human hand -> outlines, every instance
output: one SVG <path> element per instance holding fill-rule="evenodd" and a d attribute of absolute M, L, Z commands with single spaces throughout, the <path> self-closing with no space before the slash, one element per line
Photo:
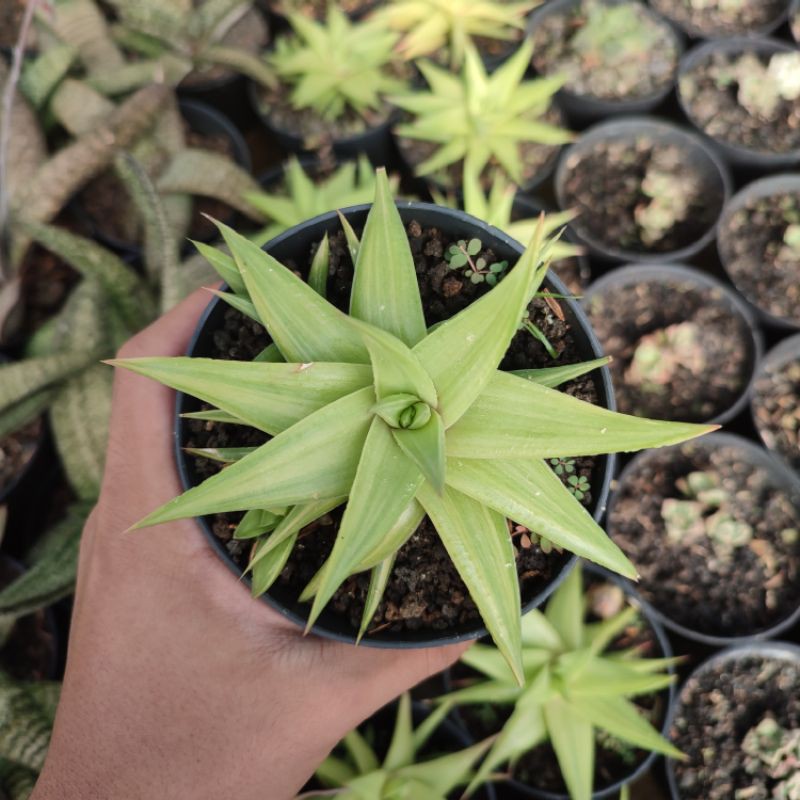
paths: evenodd
<path fill-rule="evenodd" d="M 380 650 L 346 645 L 309 636 L 251 595 L 212 551 L 193 519 L 124 534 L 133 523 L 181 491 L 172 453 L 174 395 L 169 389 L 122 369 L 116 375 L 106 468 L 100 499 L 84 529 L 65 681 L 49 753 L 32 800 L 171 800 L 175 798 L 226 800 L 284 800 L 291 799 L 342 736 L 393 697 L 456 660 L 466 646 L 460 645 L 424 650 Z M 119 357 L 182 355 L 209 294 L 200 290 L 124 346 Z"/>

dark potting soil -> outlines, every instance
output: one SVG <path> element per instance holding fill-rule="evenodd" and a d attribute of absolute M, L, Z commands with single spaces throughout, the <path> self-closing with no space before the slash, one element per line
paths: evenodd
<path fill-rule="evenodd" d="M 715 447 L 692 442 L 648 454 L 618 487 L 609 518 L 608 532 L 640 571 L 641 579 L 638 588 L 642 596 L 673 621 L 701 633 L 728 637 L 754 634 L 773 626 L 791 614 L 800 604 L 800 511 L 785 488 L 778 488 L 770 474 L 762 467 L 751 464 L 741 449 L 728 445 Z M 726 496 L 721 507 L 696 501 L 692 514 L 700 523 L 674 537 L 665 523 L 666 500 L 687 501 L 688 495 L 680 488 L 687 475 L 701 472 L 711 477 Z M 711 522 L 722 513 L 747 531 L 737 540 L 723 538 L 723 532 L 713 533 Z"/>
<path fill-rule="evenodd" d="M 796 470 L 800 473 L 800 355 L 794 359 L 773 367 L 768 366 L 755 383 L 752 402 L 755 421 L 762 438 L 769 448 L 777 452 Z"/>
<path fill-rule="evenodd" d="M 677 280 L 666 282 L 651 280 L 626 286 L 610 286 L 587 303 L 586 311 L 606 354 L 614 357 L 610 366 L 619 410 L 625 413 L 662 419 L 701 422 L 711 420 L 731 407 L 748 385 L 753 362 L 751 336 L 745 320 L 734 311 L 720 290 Z"/>
<path fill-rule="evenodd" d="M 0 47 L 11 48 L 15 46 L 19 37 L 20 29 L 24 14 L 26 5 L 26 0 L 5 0 L 0 6 Z M 34 30 L 32 29 L 28 39 L 28 46 L 32 45 L 34 37 Z"/>
<path fill-rule="evenodd" d="M 612 250 L 624 250 L 636 253 L 669 252 L 691 245 L 703 236 L 716 220 L 724 203 L 724 196 L 706 185 L 690 161 L 686 148 L 678 145 L 659 143 L 645 135 L 635 138 L 616 139 L 597 142 L 589 150 L 571 153 L 566 162 L 567 172 L 563 185 L 564 207 L 577 209 L 579 215 L 571 224 L 575 230 Z"/>
<path fill-rule="evenodd" d="M 647 758 L 648 752 L 633 747 L 601 731 L 596 731 L 595 770 L 593 785 L 595 791 L 604 789 L 626 778 Z M 528 786 L 549 792 L 568 794 L 552 745 L 548 742 L 523 754 L 512 769 L 514 779 Z M 511 713 L 511 706 L 485 704 L 460 706 L 458 712 L 470 734 L 477 741 L 499 733 Z M 641 658 L 661 658 L 662 652 L 655 634 L 644 617 L 638 616 L 612 643 L 606 652 L 617 652 L 637 646 Z M 593 578 L 589 581 L 590 599 L 589 622 L 601 621 L 625 609 L 626 600 L 617 586 Z M 644 716 L 659 730 L 663 725 L 667 710 L 668 696 L 663 694 L 637 697 L 636 702 Z M 453 688 L 461 688 L 483 677 L 477 672 L 462 664 L 457 664 L 452 668 Z M 596 607 L 598 613 L 590 613 Z"/>
<path fill-rule="evenodd" d="M 751 199 L 746 205 L 729 216 L 718 238 L 720 252 L 727 271 L 740 290 L 751 302 L 772 315 L 800 323 L 800 243 L 791 247 L 785 240 L 790 228 L 800 230 L 800 193 L 794 192 Z"/>
<path fill-rule="evenodd" d="M 25 257 L 21 270 L 21 292 L 25 313 L 23 329 L 26 334 L 30 334 L 37 330 L 43 323 L 61 309 L 72 287 L 78 283 L 80 277 L 77 271 L 53 254 L 35 244 Z"/>
<path fill-rule="evenodd" d="M 37 418 L 20 429 L 0 439 L 0 495 L 13 482 L 17 479 L 35 454 L 38 443 L 41 436 L 43 424 L 41 418 Z"/>
<path fill-rule="evenodd" d="M 743 655 L 735 660 L 727 660 L 690 679 L 681 692 L 682 707 L 671 729 L 671 740 L 689 758 L 684 762 L 673 762 L 681 800 L 768 800 L 792 795 L 775 793 L 781 780 L 770 777 L 766 766 L 750 756 L 742 747 L 748 733 L 768 716 L 786 731 L 800 732 L 800 664 L 767 656 Z M 796 750 L 786 753 L 784 764 L 786 778 L 796 777 L 797 765 L 792 766 L 791 758 L 796 758 Z"/>
<path fill-rule="evenodd" d="M 765 71 L 770 60 L 783 57 L 787 54 L 764 55 L 752 52 L 726 53 L 714 51 L 709 58 L 681 76 L 679 81 L 680 95 L 693 122 L 708 135 L 722 142 L 769 154 L 784 154 L 800 149 L 800 95 L 791 100 L 783 98 L 777 92 L 775 79 Z"/>
<path fill-rule="evenodd" d="M 574 94 L 609 100 L 631 100 L 648 97 L 671 85 L 675 78 L 680 53 L 669 24 L 652 17 L 640 3 L 631 1 L 606 13 L 616 14 L 617 26 L 624 25 L 622 30 L 616 30 L 612 43 L 603 31 L 608 22 L 598 22 L 600 29 L 596 34 L 587 24 L 591 25 L 591 6 L 584 2 L 569 11 L 545 15 L 531 33 L 534 46 L 532 63 L 539 75 L 563 75 L 565 88 Z"/>
<path fill-rule="evenodd" d="M 704 0 L 700 3 L 695 0 L 649 0 L 651 7 L 669 17 L 691 32 L 708 36 L 730 36 L 746 33 L 761 28 L 776 19 L 786 7 L 788 0 L 741 0 L 733 5 L 725 0 Z"/>
<path fill-rule="evenodd" d="M 479 614 L 430 522 L 426 518 L 399 553 L 387 588 L 370 630 L 440 630 L 478 619 Z M 448 268 L 443 256 L 451 244 L 437 228 L 425 229 L 413 222 L 407 226 L 428 326 L 454 315 L 488 290 L 485 284 L 476 285 Z M 342 514 L 341 508 L 304 529 L 278 583 L 297 597 L 330 553 Z M 554 551 L 547 555 L 521 530 L 515 528 L 513 534 L 523 598 L 533 596 L 554 576 L 568 555 Z M 224 329 L 216 333 L 213 357 L 250 360 L 270 341 L 262 327 L 231 309 L 227 310 Z M 267 436 L 251 429 L 196 421 L 190 424 L 191 435 L 187 445 L 193 447 L 251 446 L 263 443 Z M 579 359 L 570 325 L 561 321 L 541 298 L 531 303 L 531 320 L 540 327 L 560 356 L 556 363 L 573 363 Z M 331 264 L 327 298 L 344 311 L 348 308 L 353 268 L 342 232 L 331 237 Z M 358 628 L 369 584 L 369 572 L 351 577 L 336 594 L 328 607 Z M 514 338 L 501 367 L 509 370 L 554 365 L 543 345 L 523 330 Z M 242 569 L 249 559 L 250 545 L 230 538 L 242 514 L 227 514 L 214 517 L 213 530 Z M 591 402 L 598 401 L 592 378 L 585 377 L 562 387 L 566 393 Z M 574 474 L 592 482 L 596 460 L 592 458 L 574 459 Z M 195 466 L 201 479 L 215 473 L 220 466 L 204 459 L 195 459 Z M 309 253 L 304 264 L 286 264 L 306 276 L 313 253 Z M 591 506 L 593 493 L 589 492 L 581 502 Z M 488 249 L 481 254 L 489 259 L 494 256 Z"/>

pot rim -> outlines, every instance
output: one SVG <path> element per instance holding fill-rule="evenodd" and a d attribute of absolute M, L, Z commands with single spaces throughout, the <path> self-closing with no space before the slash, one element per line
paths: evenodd
<path fill-rule="evenodd" d="M 681 23 L 667 12 L 654 8 L 652 0 L 647 0 L 648 4 L 654 11 L 691 38 L 704 41 L 715 41 L 737 37 L 759 37 L 768 36 L 776 31 L 788 17 L 789 11 L 789 4 L 784 0 L 782 8 L 776 17 L 766 23 L 752 29 L 727 33 L 711 32 L 703 31 L 699 28 Z"/>

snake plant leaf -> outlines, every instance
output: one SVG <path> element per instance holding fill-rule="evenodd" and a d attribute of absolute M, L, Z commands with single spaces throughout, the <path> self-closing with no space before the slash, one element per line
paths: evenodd
<path fill-rule="evenodd" d="M 560 769 L 571 798 L 575 800 L 591 800 L 594 771 L 594 732 L 591 722 L 578 715 L 576 706 L 566 703 L 558 697 L 554 697 L 544 704 L 543 713 L 550 740 L 557 757 Z"/>
<path fill-rule="evenodd" d="M 114 42 L 107 23 L 97 4 L 91 0 L 61 0 L 52 6 L 47 23 L 59 40 L 75 48 L 88 72 L 92 73 L 118 69 L 124 65 L 123 54 Z"/>
<path fill-rule="evenodd" d="M 93 360 L 95 354 L 83 352 L 61 352 L 52 355 L 15 362 L 0 364 L 0 409 L 9 410 L 26 398 L 60 382 L 86 368 Z"/>
<path fill-rule="evenodd" d="M 638 615 L 638 611 L 634 606 L 630 606 L 621 612 L 609 618 L 597 623 L 584 625 L 583 636 L 583 644 L 588 647 L 591 653 L 597 655 L 607 648 L 615 638 L 621 634 L 627 626 L 633 623 Z"/>
<path fill-rule="evenodd" d="M 353 264 L 357 264 L 360 247 L 360 241 L 358 236 L 350 223 L 341 211 L 337 211 L 341 226 L 344 232 L 350 256 Z"/>
<path fill-rule="evenodd" d="M 650 750 L 675 759 L 684 760 L 685 756 L 659 733 L 643 716 L 634 704 L 623 697 L 582 695 L 579 702 L 574 705 L 574 713 L 589 724 L 601 727 L 616 737 L 643 749 Z"/>
<path fill-rule="evenodd" d="M 410 347 L 419 343 L 426 335 L 427 331 L 413 258 L 407 243 L 407 235 L 393 198 L 392 190 L 385 169 L 378 169 L 375 199 L 363 231 L 355 267 L 350 306 L 351 316 L 369 323 L 393 335 Z"/>
<path fill-rule="evenodd" d="M 86 81 L 68 77 L 62 81 L 53 93 L 48 105 L 48 110 L 61 125 L 73 136 L 79 136 L 101 122 L 111 114 L 115 107 L 114 103 L 91 87 Z"/>
<path fill-rule="evenodd" d="M 52 404 L 57 392 L 57 388 L 47 388 L 29 395 L 22 400 L 0 411 L 0 439 L 15 432 L 32 421 L 46 410 Z"/>
<path fill-rule="evenodd" d="M 189 412 L 181 414 L 181 418 L 217 422 L 228 424 L 245 424 L 243 421 L 233 415 L 218 409 L 209 409 L 209 410 L 194 412 Z"/>
<path fill-rule="evenodd" d="M 287 512 L 287 508 L 273 510 L 265 509 L 253 509 L 247 512 L 237 526 L 234 532 L 233 539 L 240 540 L 258 537 L 273 530 Z"/>
<path fill-rule="evenodd" d="M 517 330 L 524 311 L 545 275 L 548 263 L 542 260 L 541 229 L 535 240 L 508 275 L 492 290 L 437 328 L 414 348 L 414 353 L 433 380 L 439 396 L 439 411 L 447 428 L 455 424 L 470 408 L 490 382 L 511 341 Z M 448 443 L 448 453 L 455 454 Z"/>
<path fill-rule="evenodd" d="M 278 347 L 273 343 L 271 343 L 258 354 L 254 357 L 253 361 L 257 363 L 281 363 L 285 361 Z"/>
<path fill-rule="evenodd" d="M 719 426 L 650 420 L 612 412 L 506 373 L 494 372 L 485 389 L 455 426 L 448 431 L 447 450 L 449 457 L 471 458 L 470 453 L 481 453 L 485 458 L 500 459 L 570 457 L 629 451 L 673 444 L 716 430 Z M 569 421 L 569 425 L 553 427 L 554 414 Z"/>
<path fill-rule="evenodd" d="M 254 305 L 250 300 L 237 294 L 212 289 L 208 289 L 212 294 L 217 297 L 223 302 L 235 309 L 245 316 L 259 323 L 261 322 Z"/>
<path fill-rule="evenodd" d="M 422 474 L 437 492 L 441 493 L 444 489 L 446 477 L 445 436 L 444 424 L 440 415 L 436 411 L 432 411 L 430 419 L 421 428 L 393 429 L 392 434 L 396 442 L 409 458 L 413 460 Z"/>
<path fill-rule="evenodd" d="M 42 768 L 49 743 L 52 725 L 46 710 L 40 704 L 36 696 L 31 690 L 31 684 L 14 681 L 4 676 L 0 680 L 0 740 L 0 758 L 4 759 L 37 772 Z"/>
<path fill-rule="evenodd" d="M 425 483 L 418 490 L 417 498 L 435 526 L 452 561 L 470 593 L 492 638 L 509 663 L 517 681 L 522 684 L 524 677 L 521 657 L 520 594 L 513 549 L 506 522 L 502 516 L 449 486 L 440 494 Z"/>
<path fill-rule="evenodd" d="M 356 729 L 346 734 L 342 741 L 344 747 L 358 770 L 362 775 L 370 773 L 379 769 L 379 762 L 374 752 L 360 732 Z"/>
<path fill-rule="evenodd" d="M 76 49 L 67 44 L 57 44 L 48 48 L 32 60 L 27 62 L 24 66 L 19 85 L 20 89 L 35 108 L 41 109 L 57 86 L 67 74 L 77 55 Z"/>
<path fill-rule="evenodd" d="M 396 769 L 395 774 L 398 779 L 413 779 L 432 790 L 432 797 L 445 797 L 456 787 L 468 782 L 470 770 L 473 766 L 489 748 L 492 743 L 490 738 L 455 753 L 450 753 L 431 760 Z"/>
<path fill-rule="evenodd" d="M 583 376 L 610 363 L 612 359 L 608 356 L 574 364 L 561 366 L 537 369 L 515 370 L 512 374 L 543 386 L 553 389 L 569 381 Z"/>
<path fill-rule="evenodd" d="M 522 624 L 522 639 L 525 647 L 540 647 L 552 650 L 564 650 L 564 644 L 559 632 L 539 609 L 534 609 L 523 617 Z"/>
<path fill-rule="evenodd" d="M 374 398 L 373 390 L 366 388 L 348 395 L 315 412 L 276 436 L 253 453 L 164 505 L 135 525 L 135 529 L 189 517 L 221 512 L 295 505 L 312 500 L 338 497 L 349 494 L 372 418 L 370 411 Z M 265 474 L 272 476 L 269 482 L 264 481 Z"/>
<path fill-rule="evenodd" d="M 583 645 L 583 632 L 584 602 L 582 586 L 582 570 L 572 569 L 563 582 L 559 590 L 552 595 L 546 607 L 545 615 L 548 621 L 558 632 L 563 644 L 571 650 L 576 650 Z"/>
<path fill-rule="evenodd" d="M 318 361 L 333 361 L 351 363 L 369 363 L 369 356 L 362 336 L 346 316 L 317 294 L 310 286 L 252 242 L 219 222 L 218 227 L 230 249 L 249 294 L 267 330 L 287 361 L 302 363 Z"/>
<path fill-rule="evenodd" d="M 581 504 L 568 502 L 569 491 L 549 467 L 540 460 L 491 461 L 486 460 L 449 458 L 447 470 L 447 480 L 450 485 L 563 548 L 632 579 L 637 577 L 637 571 L 617 545 L 609 538 Z"/>
<path fill-rule="evenodd" d="M 330 246 L 327 232 L 326 232 L 313 258 L 309 274 L 308 284 L 319 295 L 324 298 L 327 296 L 327 285 L 330 267 Z"/>
<path fill-rule="evenodd" d="M 676 677 L 668 674 L 650 674 L 627 668 L 621 664 L 615 664 L 602 658 L 590 658 L 582 672 L 570 680 L 570 694 L 578 703 L 584 696 L 599 697 L 624 695 L 630 697 L 655 693 L 673 684 Z"/>
<path fill-rule="evenodd" d="M 199 60 L 201 64 L 215 65 L 225 67 L 249 78 L 261 86 L 276 86 L 276 77 L 274 72 L 265 60 L 260 56 L 239 48 L 222 44 L 208 45 L 201 53 Z"/>
<path fill-rule="evenodd" d="M 249 447 L 227 448 L 196 448 L 186 447 L 183 451 L 191 455 L 225 464 L 233 463 L 240 460 L 253 452 L 256 448 Z"/>
<path fill-rule="evenodd" d="M 191 241 L 198 251 L 211 265 L 225 283 L 240 297 L 247 297 L 247 289 L 234 259 L 217 248 L 199 241 Z"/>
<path fill-rule="evenodd" d="M 395 554 L 391 554 L 383 561 L 373 567 L 371 575 L 360 626 L 356 641 L 358 645 L 365 634 L 384 594 L 395 563 Z"/>
<path fill-rule="evenodd" d="M 403 693 L 398 702 L 396 719 L 391 741 L 382 767 L 387 770 L 394 770 L 413 763 L 416 751 L 414 746 L 411 701 L 409 693 Z"/>
<path fill-rule="evenodd" d="M 258 560 L 252 569 L 251 593 L 255 597 L 259 596 L 269 590 L 280 575 L 288 561 L 297 539 L 297 533 L 295 533 Z M 263 547 L 264 541 L 255 546 L 254 559 L 258 556 L 259 549 Z"/>
<path fill-rule="evenodd" d="M 0 788 L 5 794 L 8 800 L 28 800 L 31 796 L 38 777 L 36 772 L 4 759 L 0 759 Z"/>
<path fill-rule="evenodd" d="M 328 756 L 315 772 L 316 777 L 324 786 L 343 786 L 356 777 L 356 772 L 347 762 L 334 756 Z"/>
<path fill-rule="evenodd" d="M 105 362 L 151 378 L 209 403 L 254 427 L 273 435 L 280 433 L 319 409 L 372 383 L 372 371 L 365 365 L 318 362 L 309 364 L 258 363 L 182 357 L 176 358 L 148 357 Z"/>
<path fill-rule="evenodd" d="M 396 443 L 388 426 L 379 417 L 374 417 L 361 454 L 350 495 L 332 551 L 323 568 L 319 586 L 309 616 L 307 631 L 341 584 L 392 528 L 412 500 L 423 479 L 420 470 Z"/>

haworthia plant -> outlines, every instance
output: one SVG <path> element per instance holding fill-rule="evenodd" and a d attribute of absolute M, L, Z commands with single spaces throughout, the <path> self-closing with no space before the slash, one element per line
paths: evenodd
<path fill-rule="evenodd" d="M 387 752 L 382 759 L 369 742 L 367 737 L 357 729 L 346 735 L 333 755 L 329 756 L 316 771 L 316 780 L 326 788 L 320 792 L 312 791 L 300 796 L 297 800 L 310 800 L 332 796 L 344 800 L 446 800 L 454 790 L 470 781 L 474 766 L 489 746 L 489 741 L 479 743 L 458 751 L 423 760 L 418 756 L 439 728 L 445 715 L 442 710 L 435 710 L 414 729 L 410 696 L 404 693 L 398 702 L 396 720 Z"/>
<path fill-rule="evenodd" d="M 675 677 L 666 671 L 677 659 L 641 657 L 637 647 L 615 651 L 610 645 L 633 626 L 642 625 L 637 608 L 624 602 L 622 590 L 618 588 L 621 608 L 596 621 L 587 622 L 588 598 L 584 593 L 581 566 L 576 567 L 552 596 L 544 612 L 535 609 L 522 618 L 522 659 L 524 666 L 524 684 L 520 687 L 499 650 L 488 645 L 476 644 L 460 660 L 482 676 L 441 699 L 443 709 L 458 705 L 495 705 L 512 707 L 512 711 L 467 792 L 471 793 L 502 764 L 517 761 L 523 754 L 548 741 L 553 747 L 571 800 L 590 800 L 593 792 L 596 734 L 602 731 L 637 748 L 679 758 L 682 754 L 663 737 L 629 698 L 657 693 L 670 685 Z"/>
<path fill-rule="evenodd" d="M 373 570 L 373 598 L 380 598 L 393 556 L 428 514 L 493 637 L 520 681 L 524 678 L 521 656 L 520 592 L 506 516 L 561 546 L 632 578 L 636 570 L 544 462 L 545 458 L 598 454 L 671 444 L 711 431 L 712 427 L 652 421 L 610 412 L 497 368 L 546 272 L 550 249 L 540 233 L 498 285 L 449 321 L 427 332 L 412 253 L 384 171 L 378 173 L 375 198 L 357 249 L 349 316 L 339 311 L 289 269 L 226 226 L 219 226 L 233 257 L 209 249 L 214 263 L 241 300 L 251 304 L 285 362 L 242 363 L 189 358 L 148 358 L 112 362 L 205 400 L 225 413 L 274 437 L 270 441 L 147 516 L 137 527 L 226 511 L 269 512 L 249 566 L 277 578 L 301 527 L 347 499 L 332 554 L 303 596 L 313 600 L 308 617 L 309 629 L 343 581 L 357 572 Z M 362 628 L 363 634 L 375 605 L 369 603 Z"/>

